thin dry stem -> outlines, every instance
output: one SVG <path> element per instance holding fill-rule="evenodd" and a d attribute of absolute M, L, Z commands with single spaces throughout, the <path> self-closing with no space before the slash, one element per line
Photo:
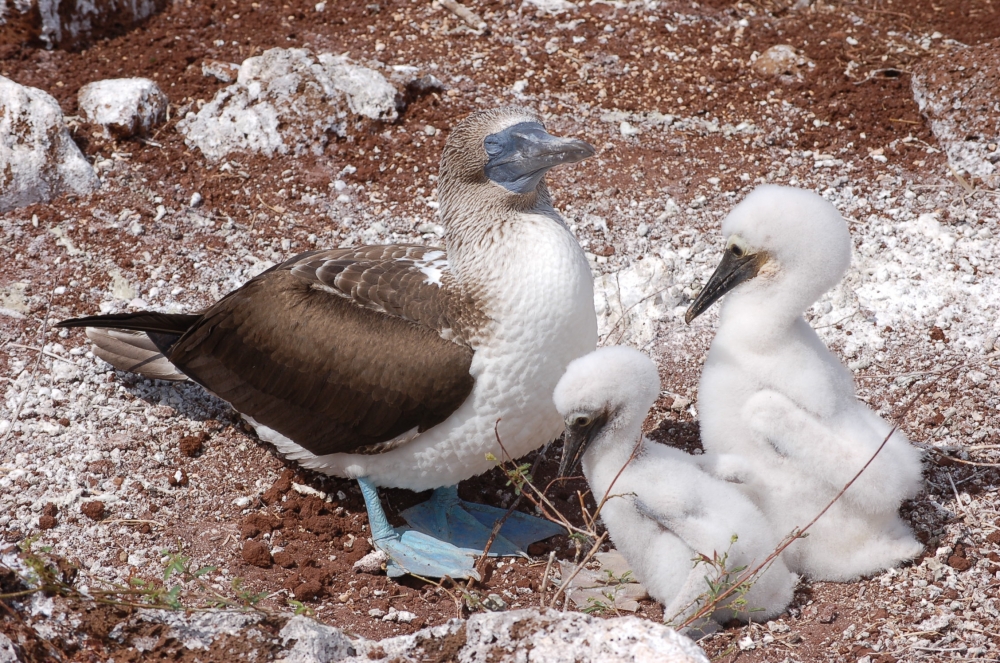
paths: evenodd
<path fill-rule="evenodd" d="M 868 468 L 898 429 L 901 421 L 912 408 L 923 393 L 943 375 L 955 370 L 960 366 L 955 366 L 943 372 L 921 388 L 900 414 L 888 434 L 866 463 L 844 486 L 824 508 L 803 528 L 794 530 L 781 541 L 776 549 L 758 565 L 740 575 L 732 585 L 685 620 L 677 629 L 682 629 L 713 613 L 721 603 L 729 598 L 742 586 L 764 571 L 796 540 L 800 538 L 835 504 Z M 690 605 L 677 614 L 682 614 Z"/>
<path fill-rule="evenodd" d="M 546 564 L 546 566 L 543 575 L 539 593 L 540 594 L 539 607 L 544 607 L 545 603 L 545 595 L 547 587 L 548 578 L 552 563 L 554 561 L 555 551 L 550 551 Z"/>

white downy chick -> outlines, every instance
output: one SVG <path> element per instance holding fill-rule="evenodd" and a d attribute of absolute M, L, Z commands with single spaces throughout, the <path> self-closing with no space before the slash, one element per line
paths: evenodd
<path fill-rule="evenodd" d="M 596 501 L 610 495 L 600 513 L 613 542 L 651 595 L 665 606 L 665 618 L 678 623 L 694 612 L 709 593 L 708 580 L 719 581 L 721 569 L 695 559 L 704 556 L 710 559 L 726 555 L 725 566 L 730 572 L 739 567 L 750 569 L 763 562 L 775 548 L 779 539 L 762 513 L 738 489 L 708 474 L 700 465 L 702 458 L 642 438 L 641 423 L 658 395 L 660 383 L 656 367 L 647 356 L 631 348 L 611 347 L 597 350 L 570 363 L 554 392 L 555 405 L 565 421 L 566 433 L 560 476 L 573 469 L 582 457 L 582 467 Z M 753 580 L 742 608 L 716 610 L 711 619 L 695 626 L 705 632 L 732 618 L 766 620 L 781 614 L 792 599 L 797 578 L 779 558 Z"/>
<path fill-rule="evenodd" d="M 851 243 L 846 223 L 833 205 L 814 193 L 796 188 L 768 185 L 757 188 L 727 216 L 721 227 L 728 244 L 719 267 L 687 312 L 688 323 L 728 291 L 720 312 L 720 324 L 703 369 L 698 400 L 702 444 L 718 463 L 715 473 L 734 480 L 768 517 L 781 536 L 810 522 L 868 461 L 889 434 L 892 427 L 856 399 L 853 378 L 803 318 L 803 312 L 842 278 L 850 263 Z M 790 569 L 819 580 L 845 581 L 895 566 L 918 555 L 922 547 L 897 513 L 902 500 L 915 496 L 922 488 L 920 452 L 897 430 L 868 468 L 823 517 L 785 551 L 785 559 Z"/>

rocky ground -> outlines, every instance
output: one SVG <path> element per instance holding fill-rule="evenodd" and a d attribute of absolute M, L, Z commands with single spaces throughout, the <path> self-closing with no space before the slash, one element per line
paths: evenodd
<path fill-rule="evenodd" d="M 176 1 L 132 29 L 118 24 L 50 51 L 39 27 L 14 4 L 0 12 L 0 76 L 53 95 L 71 138 L 97 176 L 76 172 L 73 186 L 31 192 L 33 204 L 10 194 L 21 182 L 0 177 L 0 403 L 0 583 L 5 593 L 22 591 L 22 576 L 41 575 L 64 592 L 11 600 L 0 629 L 26 660 L 225 659 L 227 648 L 252 661 L 277 657 L 290 612 L 305 613 L 367 641 L 417 633 L 460 617 L 536 606 L 552 596 L 555 573 L 543 578 L 549 551 L 572 560 L 576 547 L 564 537 L 531 549 L 532 559 L 497 562 L 484 581 L 465 590 L 357 572 L 352 565 L 370 551 L 362 498 L 352 483 L 297 470 L 249 433 L 226 405 L 193 386 L 147 381 L 113 371 L 91 355 L 83 334 L 52 330 L 53 322 L 76 315 L 137 309 L 194 310 L 297 251 L 318 247 L 392 241 L 441 242 L 434 195 L 436 166 L 449 126 L 476 108 L 518 103 L 540 110 L 552 132 L 583 137 L 599 148 L 596 157 L 550 176 L 555 199 L 592 260 L 603 344 L 628 343 L 653 355 L 661 369 L 663 396 L 646 423 L 652 437 L 662 443 L 697 449 L 697 379 L 717 319 L 710 313 L 685 327 L 682 311 L 713 270 L 722 247 L 718 222 L 758 182 L 794 184 L 818 191 L 849 219 L 856 252 L 849 276 L 807 316 L 855 373 L 860 396 L 927 451 L 926 490 L 903 510 L 927 549 L 914 563 L 853 584 L 803 582 L 788 613 L 768 623 L 730 627 L 698 643 L 714 658 L 755 661 L 1000 660 L 1000 472 L 1000 342 L 997 185 L 1000 10 L 990 0 L 681 2 L 467 1 L 465 9 L 450 2 L 270 3 Z M 156 82 L 168 105 L 146 128 L 103 125 L 77 95 L 88 82 L 141 76 Z M 223 631 L 199 650 L 174 627 L 132 613 L 131 602 L 167 607 L 255 607 L 261 646 Z M 509 504 L 512 491 L 499 470 L 461 485 L 466 498 Z M 383 494 L 391 517 L 424 496 L 390 489 Z M 578 517 L 580 483 L 552 496 L 567 516 Z M 453 639 L 429 655 L 436 661 L 469 655 Z M 554 475 L 557 453 L 550 449 L 535 475 L 541 485 Z M 640 599 L 636 616 L 661 621 L 659 605 Z M 236 66 L 275 47 L 308 52 L 273 52 L 236 74 Z M 593 616 L 617 618 L 615 608 L 591 604 Z M 369 660 L 402 655 L 372 645 Z M 359 75 L 379 96 L 350 87 Z M 117 585 L 135 594 L 100 595 Z"/>

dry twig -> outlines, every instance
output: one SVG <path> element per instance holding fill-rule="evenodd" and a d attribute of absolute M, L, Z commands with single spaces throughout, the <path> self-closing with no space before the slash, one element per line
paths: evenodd
<path fill-rule="evenodd" d="M 855 474 L 833 498 L 805 527 L 795 529 L 785 537 L 771 554 L 755 567 L 742 573 L 732 585 L 694 613 L 677 627 L 682 629 L 712 614 L 718 606 L 731 597 L 743 586 L 752 582 L 754 578 L 768 569 L 775 559 L 796 540 L 802 537 L 846 492 L 867 469 L 899 428 L 900 422 L 916 403 L 926 390 L 936 383 L 940 376 L 935 376 L 935 378 L 922 387 L 907 405 L 897 418 L 897 422 L 892 427 L 882 442 L 862 468 Z M 942 375 L 957 370 L 958 365 L 940 374 Z M 679 615 L 683 613 L 690 605 L 684 608 Z"/>
<path fill-rule="evenodd" d="M 468 25 L 479 32 L 485 32 L 488 26 L 479 15 L 455 0 L 439 0 L 440 5 L 462 20 Z"/>

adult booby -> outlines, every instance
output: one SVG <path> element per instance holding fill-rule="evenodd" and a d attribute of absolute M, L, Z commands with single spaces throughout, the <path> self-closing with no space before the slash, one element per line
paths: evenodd
<path fill-rule="evenodd" d="M 199 314 L 184 315 L 147 312 L 99 316 L 63 321 L 61 327 L 85 327 L 105 358 L 121 369 L 141 372 L 152 366 L 161 377 L 175 370 L 232 404 L 279 451 L 309 468 L 360 481 L 377 545 L 391 557 L 390 574 L 474 576 L 467 548 L 481 548 L 501 510 L 459 502 L 455 488 L 437 490 L 431 500 L 403 514 L 415 529 L 455 544 L 444 546 L 413 531 L 395 532 L 386 521 L 374 486 L 406 488 L 417 491 L 448 486 L 493 467 L 486 454 L 503 457 L 497 435 L 510 457 L 520 457 L 557 437 L 563 426 L 552 402 L 551 392 L 569 361 L 594 349 L 597 337 L 591 272 L 585 255 L 554 206 L 543 179 L 549 168 L 593 156 L 594 148 L 580 140 L 550 136 L 537 115 L 521 107 L 477 112 L 454 127 L 442 153 L 438 185 L 441 218 L 446 231 L 446 247 L 394 245 L 319 250 L 301 254 L 257 276 Z M 511 554 L 534 540 L 560 532 L 553 524 L 528 517 L 508 521 L 491 550 Z"/>
<path fill-rule="evenodd" d="M 555 389 L 554 402 L 565 421 L 564 456 L 559 473 L 566 474 L 579 460 L 596 501 L 610 494 L 600 513 L 612 540 L 650 594 L 665 606 L 664 616 L 681 622 L 701 606 L 710 589 L 708 581 L 733 583 L 739 575 L 733 569 L 748 569 L 764 562 L 780 540 L 763 514 L 735 487 L 705 471 L 706 458 L 645 440 L 641 433 L 642 422 L 661 390 L 655 364 L 642 353 L 626 347 L 603 348 L 573 361 Z M 791 601 L 797 579 L 780 558 L 753 579 L 743 607 L 716 610 L 711 618 L 720 623 L 732 618 L 766 620 L 779 615 Z M 727 555 L 724 567 L 732 574 L 722 578 L 722 569 L 695 563 L 695 558 Z M 711 624 L 697 624 L 703 632 Z"/>
<path fill-rule="evenodd" d="M 756 189 L 723 220 L 722 231 L 727 240 L 722 262 L 686 313 L 688 323 L 728 291 L 720 313 L 720 323 L 702 373 L 698 401 L 702 444 L 707 450 L 738 461 L 718 470 L 739 479 L 741 488 L 785 535 L 809 522 L 870 459 L 892 428 L 856 398 L 852 375 L 831 353 L 803 317 L 803 312 L 841 279 L 850 264 L 851 246 L 847 225 L 833 205 L 811 191 L 770 185 Z M 809 536 L 795 541 L 785 553 L 789 568 L 822 580 L 848 580 L 890 567 L 916 556 L 922 548 L 897 513 L 902 500 L 917 495 L 922 485 L 920 453 L 896 430 L 877 458 L 834 506 L 809 530 Z"/>

